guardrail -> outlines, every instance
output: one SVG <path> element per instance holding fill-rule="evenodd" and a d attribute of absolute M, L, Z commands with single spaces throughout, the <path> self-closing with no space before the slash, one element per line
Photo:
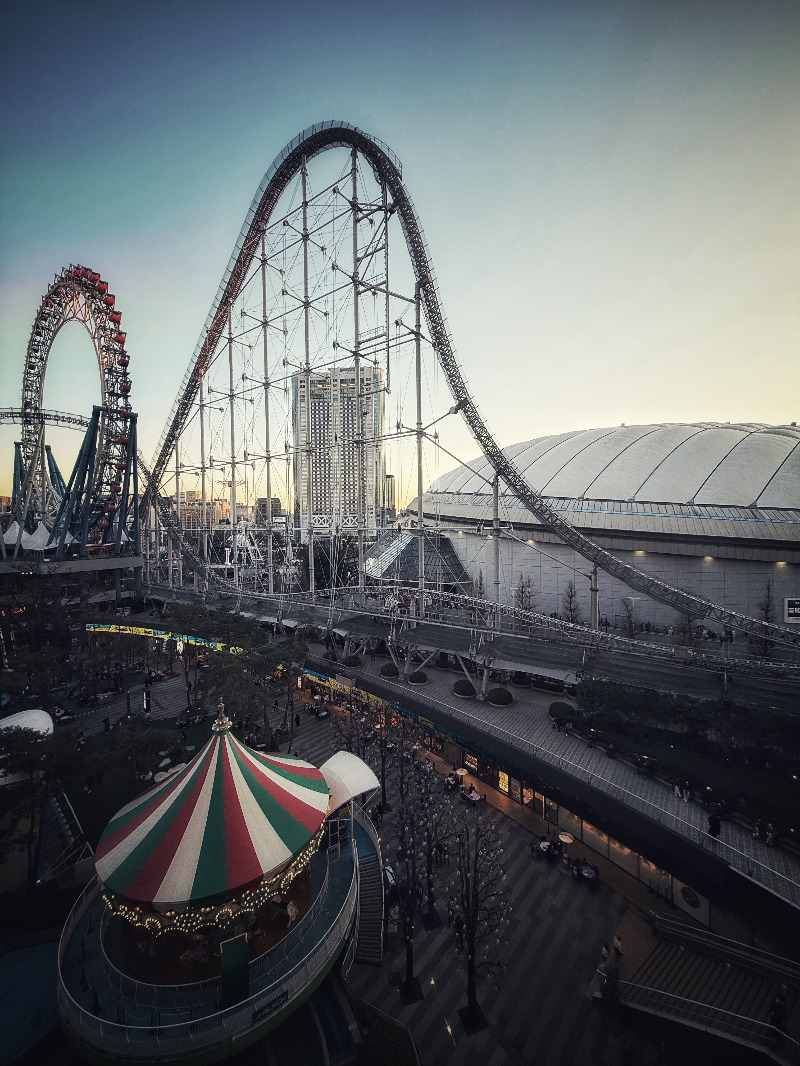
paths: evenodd
<path fill-rule="evenodd" d="M 100 1019 L 76 1002 L 59 976 L 58 998 L 63 1024 L 78 1040 L 121 1061 L 136 1059 L 156 1060 L 211 1047 L 229 1046 L 235 1052 L 237 1038 L 248 1032 L 257 1024 L 292 1001 L 328 967 L 340 947 L 354 916 L 357 891 L 355 862 L 350 886 L 338 914 L 323 939 L 315 944 L 306 956 L 286 973 L 243 1003 L 194 1021 L 147 1027 L 128 1026 Z"/>
<path fill-rule="evenodd" d="M 614 981 L 621 1004 L 678 1021 L 684 1024 L 720 1035 L 760 1050 L 786 1066 L 800 1066 L 800 1044 L 785 1033 L 768 1023 L 734 1014 L 720 1008 L 685 999 L 668 993 L 623 981 Z"/>

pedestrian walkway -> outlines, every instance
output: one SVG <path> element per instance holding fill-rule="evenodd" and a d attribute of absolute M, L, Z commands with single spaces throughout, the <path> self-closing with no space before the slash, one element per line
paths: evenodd
<path fill-rule="evenodd" d="M 548 713 L 553 694 L 524 688 L 513 688 L 514 704 L 510 707 L 495 707 L 484 701 L 459 699 L 451 693 L 456 674 L 426 667 L 429 683 L 424 686 L 410 686 L 404 682 L 380 677 L 379 670 L 385 659 L 366 660 L 358 672 L 362 675 L 373 676 L 389 689 L 402 706 L 404 696 L 423 700 L 441 708 L 478 731 L 525 752 L 620 801 L 701 847 L 777 895 L 800 908 L 800 858 L 785 849 L 765 847 L 749 830 L 733 821 L 725 820 L 721 837 L 716 840 L 707 834 L 707 812 L 695 800 L 685 803 L 674 794 L 674 790 L 657 779 L 639 775 L 633 767 L 617 759 L 609 759 L 601 749 L 589 748 L 581 739 L 555 730 Z"/>

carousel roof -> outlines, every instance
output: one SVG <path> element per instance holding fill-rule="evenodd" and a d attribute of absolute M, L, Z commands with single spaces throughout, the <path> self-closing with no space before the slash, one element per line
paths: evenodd
<path fill-rule="evenodd" d="M 329 789 L 322 772 L 311 764 L 290 755 L 264 755 L 253 751 L 215 723 L 215 736 L 189 764 L 127 805 L 108 823 L 94 857 L 98 876 L 108 889 L 133 901 L 160 904 L 193 902 L 232 894 L 280 870 L 310 842 L 325 818 L 329 803 Z"/>

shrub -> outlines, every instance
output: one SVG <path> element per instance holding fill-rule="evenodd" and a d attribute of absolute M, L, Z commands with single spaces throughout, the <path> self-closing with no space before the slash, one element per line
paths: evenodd
<path fill-rule="evenodd" d="M 555 701 L 549 705 L 549 716 L 556 722 L 560 724 L 568 720 L 573 720 L 576 716 L 576 711 L 573 706 L 562 701 Z"/>
<path fill-rule="evenodd" d="M 474 686 L 463 677 L 455 682 L 453 689 L 453 693 L 457 696 L 464 698 L 473 698 L 476 694 L 476 690 Z"/>
<path fill-rule="evenodd" d="M 428 682 L 427 674 L 421 670 L 415 670 L 409 677 L 409 683 L 412 684 L 422 685 Z"/>
<path fill-rule="evenodd" d="M 391 678 L 397 677 L 399 673 L 398 669 L 393 662 L 389 662 L 382 665 L 380 669 L 380 675 L 384 677 Z"/>
<path fill-rule="evenodd" d="M 360 667 L 362 664 L 362 660 L 360 656 L 356 655 L 348 655 L 344 660 L 344 665 L 348 667 Z"/>
<path fill-rule="evenodd" d="M 498 687 L 489 690 L 486 697 L 489 703 L 496 706 L 507 706 L 513 703 L 513 695 L 506 689 Z"/>

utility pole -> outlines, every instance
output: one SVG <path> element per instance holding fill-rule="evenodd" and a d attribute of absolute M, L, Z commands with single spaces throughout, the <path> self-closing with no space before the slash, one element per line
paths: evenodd
<path fill-rule="evenodd" d="M 590 601 L 591 627 L 596 633 L 599 629 L 599 612 L 598 589 L 598 568 L 596 564 L 592 568 L 590 575 Z"/>

